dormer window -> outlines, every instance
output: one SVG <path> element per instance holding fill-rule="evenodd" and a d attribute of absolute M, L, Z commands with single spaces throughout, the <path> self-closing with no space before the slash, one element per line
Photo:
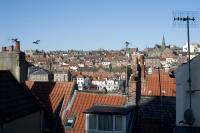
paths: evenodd
<path fill-rule="evenodd" d="M 98 124 L 99 130 L 110 131 L 114 130 L 113 129 L 113 116 L 111 115 L 99 115 Z"/>
<path fill-rule="evenodd" d="M 89 117 L 89 129 L 96 129 L 96 127 L 97 115 L 93 114 L 90 114 Z"/>
<path fill-rule="evenodd" d="M 69 129 L 73 128 L 73 126 L 75 122 L 75 117 L 71 117 L 67 119 L 65 125 L 65 129 Z"/>
<path fill-rule="evenodd" d="M 118 115 L 116 115 L 115 118 L 115 131 L 122 131 L 122 116 Z"/>

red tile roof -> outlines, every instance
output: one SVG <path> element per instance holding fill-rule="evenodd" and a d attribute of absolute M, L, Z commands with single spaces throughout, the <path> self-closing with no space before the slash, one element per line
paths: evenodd
<path fill-rule="evenodd" d="M 76 118 L 74 125 L 72 129 L 69 129 L 65 130 L 65 133 L 83 133 L 85 129 L 85 115 L 83 112 L 87 109 L 91 108 L 94 104 L 117 106 L 124 105 L 126 102 L 126 97 L 122 95 L 111 95 L 99 93 L 91 93 L 81 92 L 77 92 L 73 103 L 71 107 L 68 112 L 67 111 L 63 120 L 63 123 L 65 123 L 68 117 L 75 116 Z"/>
<path fill-rule="evenodd" d="M 26 81 L 26 84 L 28 87 L 33 93 L 33 94 L 39 98 L 39 100 L 43 102 L 45 106 L 45 110 L 48 116 L 49 115 L 53 115 L 58 107 L 61 103 L 64 97 L 65 101 L 65 103 L 68 103 L 68 101 L 72 93 L 74 87 L 74 83 L 72 82 L 42 82 Z"/>
<path fill-rule="evenodd" d="M 160 96 L 160 90 L 159 79 L 158 72 L 155 72 L 155 73 L 148 75 L 147 74 L 144 82 L 142 82 L 142 85 L 141 94 L 145 96 Z M 165 72 L 162 72 L 161 70 L 160 75 L 160 80 L 162 92 L 163 97 L 164 96 L 176 96 L 176 85 L 175 78 L 170 78 L 169 74 Z"/>

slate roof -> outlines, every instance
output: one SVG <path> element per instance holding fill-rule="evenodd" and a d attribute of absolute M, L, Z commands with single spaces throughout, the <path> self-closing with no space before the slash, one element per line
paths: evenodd
<path fill-rule="evenodd" d="M 65 98 L 65 100 L 66 104 L 70 98 L 71 95 L 73 91 L 74 86 L 74 82 L 42 82 L 30 81 L 26 81 L 26 84 L 31 91 L 32 91 L 34 95 L 38 97 L 41 102 L 45 105 L 45 111 L 48 115 L 52 116 L 50 115 L 54 114 L 58 107 Z"/>
<path fill-rule="evenodd" d="M 43 69 L 38 69 L 40 70 L 37 70 L 29 74 L 36 75 L 41 75 L 46 74 L 44 75 L 48 74 L 52 74 L 47 70 Z"/>
<path fill-rule="evenodd" d="M 160 97 L 156 96 L 142 96 L 140 102 L 139 120 L 137 123 L 137 128 L 140 130 L 136 132 L 149 133 L 172 133 L 174 129 L 175 125 L 176 111 L 176 98 L 174 97 L 162 97 L 162 105 Z"/>
<path fill-rule="evenodd" d="M 95 105 L 85 111 L 84 112 L 84 113 L 93 114 L 105 114 L 120 115 L 126 115 L 131 111 L 133 110 L 133 106 L 127 107 L 129 106 L 125 107 L 127 106 L 115 106 L 99 105 Z"/>
<path fill-rule="evenodd" d="M 5 70 L 0 70 L 0 124 L 8 122 L 30 114 L 42 110 L 42 107 L 38 99 L 32 94 L 30 90 L 18 83 L 18 82 L 11 73 L 10 71 Z"/>
<path fill-rule="evenodd" d="M 85 130 L 85 116 L 84 112 L 85 110 L 90 108 L 95 104 L 105 105 L 114 106 L 120 106 L 125 105 L 126 101 L 126 97 L 122 95 L 113 95 L 98 93 L 79 92 L 77 92 L 74 99 L 73 103 L 71 107 L 66 113 L 63 119 L 63 126 L 67 119 L 68 118 L 73 117 L 77 118 L 75 120 L 74 126 L 70 129 L 66 129 L 65 132 L 66 133 L 83 133 Z"/>

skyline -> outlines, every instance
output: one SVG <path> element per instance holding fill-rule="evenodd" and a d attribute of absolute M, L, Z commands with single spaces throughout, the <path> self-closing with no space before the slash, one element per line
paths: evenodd
<path fill-rule="evenodd" d="M 146 47 L 152 47 L 156 44 L 161 44 L 163 34 L 165 37 L 166 44 L 175 44 L 181 47 L 187 40 L 186 28 L 175 28 L 172 26 L 173 20 L 172 12 L 175 10 L 194 11 L 200 11 L 200 1 L 196 0 L 175 0 L 177 1 L 169 0 L 162 1 L 156 0 L 151 1 L 143 0 L 139 1 L 123 0 L 83 0 L 85 1 L 77 0 L 63 0 L 57 1 L 39 0 L 31 1 L 21 0 L 17 1 L 5 0 L 0 0 L 0 46 L 10 45 L 11 41 L 9 39 L 17 37 L 21 42 L 21 49 L 28 49 L 61 50 L 75 49 L 82 50 L 89 50 L 101 48 L 106 49 L 120 49 L 125 47 L 124 42 L 127 41 L 131 43 L 130 47 L 137 47 L 142 50 Z M 200 43 L 200 27 L 190 29 L 191 41 L 192 42 Z M 39 39 L 42 42 L 38 45 L 31 44 L 32 42 Z"/>

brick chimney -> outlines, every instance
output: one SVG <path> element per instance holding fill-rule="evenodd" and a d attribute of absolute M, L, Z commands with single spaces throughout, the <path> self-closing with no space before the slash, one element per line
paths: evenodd
<path fill-rule="evenodd" d="M 144 55 L 142 55 L 144 54 L 140 55 L 140 60 L 141 74 L 141 79 L 144 80 L 145 78 L 145 66 L 144 59 Z"/>
<path fill-rule="evenodd" d="M 15 46 L 15 50 L 16 52 L 20 52 L 20 41 L 16 41 Z"/>
<path fill-rule="evenodd" d="M 133 105 L 138 105 L 139 103 L 140 98 L 141 94 L 141 68 L 139 64 L 137 64 L 135 74 L 132 74 L 132 75 L 129 81 L 129 85 L 128 96 L 128 102 L 135 104 Z"/>
<path fill-rule="evenodd" d="M 6 47 L 2 47 L 2 52 L 5 52 L 6 51 Z"/>

